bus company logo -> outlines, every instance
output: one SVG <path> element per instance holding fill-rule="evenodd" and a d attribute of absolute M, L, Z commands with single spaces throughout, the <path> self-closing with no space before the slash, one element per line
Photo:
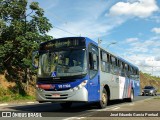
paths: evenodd
<path fill-rule="evenodd" d="M 55 71 L 51 73 L 52 78 L 53 77 L 56 77 L 56 72 Z"/>

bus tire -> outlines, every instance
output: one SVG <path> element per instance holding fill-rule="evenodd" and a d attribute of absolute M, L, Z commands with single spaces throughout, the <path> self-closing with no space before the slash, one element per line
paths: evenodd
<path fill-rule="evenodd" d="M 70 108 L 72 104 L 72 102 L 66 102 L 64 103 L 60 103 L 61 107 L 64 109 Z"/>
<path fill-rule="evenodd" d="M 134 98 L 134 93 L 133 89 L 131 89 L 130 98 L 127 98 L 127 102 L 133 102 Z"/>
<path fill-rule="evenodd" d="M 101 99 L 98 103 L 98 107 L 101 109 L 105 108 L 107 106 L 108 102 L 108 95 L 106 89 L 104 88 L 102 92 Z"/>
<path fill-rule="evenodd" d="M 37 101 L 40 103 L 44 103 L 44 101 Z"/>

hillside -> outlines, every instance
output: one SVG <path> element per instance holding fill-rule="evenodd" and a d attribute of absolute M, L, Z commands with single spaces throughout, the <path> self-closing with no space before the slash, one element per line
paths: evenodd
<path fill-rule="evenodd" d="M 140 76 L 141 83 L 140 81 L 141 84 L 141 88 L 144 88 L 144 86 L 149 85 L 151 85 L 157 88 L 160 93 L 160 77 L 158 77 L 152 76 L 146 73 L 142 73 L 141 71 Z"/>
<path fill-rule="evenodd" d="M 8 81 L 5 77 L 4 75 L 0 75 L 0 102 L 14 101 L 27 99 L 34 100 L 35 90 L 35 81 L 30 81 L 28 86 L 26 90 L 26 84 L 21 83 L 21 86 L 19 87 L 16 83 L 12 81 Z M 141 84 L 141 88 L 145 88 L 143 87 L 147 85 L 152 85 L 156 87 L 156 89 L 157 87 L 160 93 L 160 78 L 152 76 L 148 74 L 144 73 L 141 72 L 140 74 Z M 22 92 L 22 88 L 21 87 L 24 87 L 23 91 L 25 92 Z"/>
<path fill-rule="evenodd" d="M 30 81 L 28 87 L 25 86 L 27 85 L 23 83 L 19 84 L 18 84 L 19 82 L 11 80 L 8 80 L 5 76 L 0 74 L 0 102 L 6 102 L 11 101 L 15 102 L 27 100 L 34 100 L 35 96 L 34 98 L 35 90 L 35 83 L 34 81 Z"/>

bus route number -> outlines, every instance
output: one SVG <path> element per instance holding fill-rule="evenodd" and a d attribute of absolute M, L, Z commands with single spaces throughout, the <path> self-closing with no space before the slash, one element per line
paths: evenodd
<path fill-rule="evenodd" d="M 66 84 L 62 85 L 58 85 L 58 86 L 60 89 L 65 88 L 70 88 L 72 86 L 69 84 Z"/>

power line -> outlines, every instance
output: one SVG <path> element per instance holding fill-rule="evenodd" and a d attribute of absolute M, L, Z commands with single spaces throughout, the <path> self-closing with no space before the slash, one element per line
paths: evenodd
<path fill-rule="evenodd" d="M 75 34 L 63 29 L 55 26 L 53 24 L 53 27 L 62 31 L 76 36 L 80 36 L 76 34 Z"/>
<path fill-rule="evenodd" d="M 144 65 L 140 65 L 138 66 L 145 67 L 155 67 L 153 68 L 157 67 L 160 67 L 160 66 L 150 66 Z"/>
<path fill-rule="evenodd" d="M 62 23 L 63 23 L 67 24 L 68 22 L 62 18 L 58 16 L 58 15 L 54 13 L 50 13 L 48 10 L 47 13 L 48 14 L 52 16 L 58 21 Z"/>
<path fill-rule="evenodd" d="M 67 24 L 68 22 L 60 17 L 56 14 L 54 13 L 49 12 L 51 11 L 47 11 L 47 15 L 48 14 L 54 17 L 57 21 Z M 58 27 L 54 25 L 53 26 L 53 27 L 67 33 L 77 36 L 80 36 L 71 32 Z"/>

